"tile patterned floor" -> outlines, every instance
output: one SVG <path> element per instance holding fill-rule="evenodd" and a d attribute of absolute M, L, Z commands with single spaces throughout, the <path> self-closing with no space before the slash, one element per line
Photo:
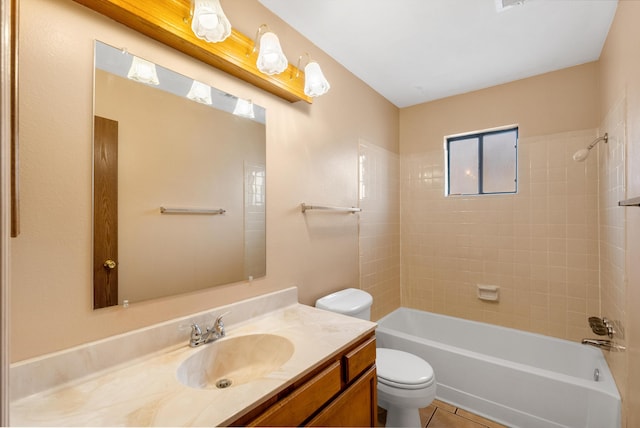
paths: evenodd
<path fill-rule="evenodd" d="M 434 402 L 429 406 L 420 410 L 421 422 L 421 426 L 427 428 L 508 428 L 503 425 L 499 424 L 446 403 L 435 399 Z M 386 410 L 379 408 L 378 417 L 380 426 L 383 426 L 386 419 Z"/>

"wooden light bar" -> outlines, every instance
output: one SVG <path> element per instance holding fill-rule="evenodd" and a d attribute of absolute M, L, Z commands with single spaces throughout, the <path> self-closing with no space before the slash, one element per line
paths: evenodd
<path fill-rule="evenodd" d="M 290 64 L 283 73 L 276 75 L 267 75 L 260 72 L 256 65 L 258 52 L 253 52 L 254 43 L 252 39 L 233 29 L 231 35 L 221 43 L 210 43 L 200 39 L 192 33 L 190 21 L 190 0 L 73 0 L 118 22 L 143 34 L 258 87 L 291 102 L 304 101 L 311 104 L 313 99 L 304 93 L 304 72 Z"/>

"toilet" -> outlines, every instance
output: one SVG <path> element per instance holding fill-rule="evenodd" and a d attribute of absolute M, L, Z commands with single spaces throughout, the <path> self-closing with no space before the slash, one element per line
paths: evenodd
<path fill-rule="evenodd" d="M 378 405 L 387 411 L 387 417 L 386 426 L 403 427 L 421 427 L 419 409 L 427 406 L 435 399 L 436 385 L 433 368 L 421 358 L 410 353 L 398 350 L 385 348 L 377 348 L 376 364 L 377 368 L 377 379 Z M 326 296 L 317 300 L 315 306 L 318 308 L 370 321 L 370 311 L 373 300 L 370 294 L 362 290 L 350 288 Z"/>

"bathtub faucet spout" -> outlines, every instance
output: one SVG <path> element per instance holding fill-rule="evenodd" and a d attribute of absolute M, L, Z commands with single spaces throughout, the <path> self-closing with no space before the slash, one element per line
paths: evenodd
<path fill-rule="evenodd" d="M 626 349 L 624 346 L 616 344 L 609 340 L 595 339 L 590 339 L 586 338 L 582 340 L 582 344 L 590 345 L 596 347 L 607 350 L 612 351 L 623 351 Z"/>

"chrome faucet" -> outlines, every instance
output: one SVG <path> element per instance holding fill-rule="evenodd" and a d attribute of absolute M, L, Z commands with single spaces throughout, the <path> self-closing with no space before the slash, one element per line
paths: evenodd
<path fill-rule="evenodd" d="M 588 339 L 586 338 L 582 340 L 582 344 L 590 345 L 607 350 L 612 351 L 623 351 L 627 348 L 621 345 L 618 345 L 609 340 L 593 339 Z"/>
<path fill-rule="evenodd" d="M 194 322 L 191 326 L 192 329 L 189 344 L 190 347 L 196 347 L 203 344 L 209 343 L 224 337 L 226 333 L 224 324 L 222 320 L 228 313 L 221 314 L 215 319 L 214 324 L 203 333 L 199 325 Z"/>

